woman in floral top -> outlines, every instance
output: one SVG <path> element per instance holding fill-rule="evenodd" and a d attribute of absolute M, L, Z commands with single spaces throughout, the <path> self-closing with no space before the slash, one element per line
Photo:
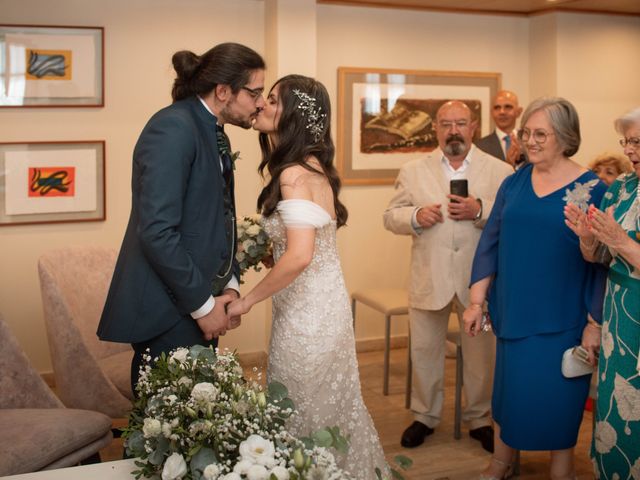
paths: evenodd
<path fill-rule="evenodd" d="M 639 191 L 640 159 L 640 107 L 615 120 L 615 128 L 624 137 L 619 141 L 634 167 L 634 172 L 620 175 L 604 196 L 600 210 L 592 209 L 587 220 L 588 228 L 580 232 L 582 249 L 586 259 L 593 259 L 598 243 L 606 244 L 613 258 L 610 265 L 604 303 L 601 350 L 598 375 L 599 379 L 595 429 L 592 446 L 592 455 L 597 479 L 640 479 L 640 239 L 640 198 Z M 567 217 L 571 217 L 575 212 L 569 211 Z"/>

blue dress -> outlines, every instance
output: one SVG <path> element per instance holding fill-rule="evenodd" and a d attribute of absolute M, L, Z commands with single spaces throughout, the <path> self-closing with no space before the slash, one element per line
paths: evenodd
<path fill-rule="evenodd" d="M 497 340 L 492 412 L 495 421 L 501 426 L 501 440 L 511 447 L 523 450 L 555 450 L 571 448 L 575 445 L 590 382 L 590 375 L 569 379 L 561 375 L 561 360 L 563 351 L 580 343 L 588 311 L 598 320 L 601 316 L 603 287 L 606 273 L 603 269 L 584 261 L 580 251 L 578 238 L 564 223 L 563 208 L 568 201 L 586 209 L 589 203 L 598 206 L 607 187 L 591 172 L 586 172 L 564 187 L 542 197 L 536 196 L 531 183 L 532 165 L 527 165 L 505 180 L 498 191 L 495 203 L 478 245 L 473 264 L 471 284 L 494 274 L 488 300 L 490 315 Z"/>

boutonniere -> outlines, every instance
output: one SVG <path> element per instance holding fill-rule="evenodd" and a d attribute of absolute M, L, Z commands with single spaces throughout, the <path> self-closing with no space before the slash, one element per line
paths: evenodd
<path fill-rule="evenodd" d="M 230 157 L 231 161 L 232 168 L 235 172 L 236 167 L 235 163 L 237 159 L 241 158 L 240 157 L 240 151 L 236 151 L 236 152 L 231 153 Z"/>

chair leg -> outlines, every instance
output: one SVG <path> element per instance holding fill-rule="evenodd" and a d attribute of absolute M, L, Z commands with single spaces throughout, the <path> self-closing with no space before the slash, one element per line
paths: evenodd
<path fill-rule="evenodd" d="M 407 340 L 407 375 L 406 380 L 405 403 L 405 408 L 410 410 L 411 403 L 412 381 L 412 371 L 411 348 L 411 340 L 410 331 L 408 331 Z"/>
<path fill-rule="evenodd" d="M 384 361 L 384 372 L 383 391 L 383 395 L 388 395 L 389 385 L 389 367 L 390 345 L 390 316 L 386 315 L 385 318 L 385 338 Z"/>
<path fill-rule="evenodd" d="M 461 344 L 456 344 L 456 369 L 455 402 L 454 434 L 455 439 L 461 439 L 461 401 L 462 393 L 463 371 L 462 353 Z"/>
<path fill-rule="evenodd" d="M 355 331 L 356 311 L 356 299 L 354 298 L 352 298 L 351 306 L 352 312 L 352 321 L 354 334 L 355 336 Z"/>
<path fill-rule="evenodd" d="M 514 476 L 519 476 L 520 474 L 520 450 L 516 450 L 515 453 L 513 463 L 513 472 Z"/>

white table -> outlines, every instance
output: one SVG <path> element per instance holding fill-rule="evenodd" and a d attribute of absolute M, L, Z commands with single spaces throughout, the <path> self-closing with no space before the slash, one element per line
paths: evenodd
<path fill-rule="evenodd" d="M 134 459 L 123 460 L 58 469 L 41 471 L 37 472 L 10 476 L 0 477 L 4 480 L 87 480 L 133 480 L 134 478 L 131 472 L 137 469 L 134 463 Z"/>

